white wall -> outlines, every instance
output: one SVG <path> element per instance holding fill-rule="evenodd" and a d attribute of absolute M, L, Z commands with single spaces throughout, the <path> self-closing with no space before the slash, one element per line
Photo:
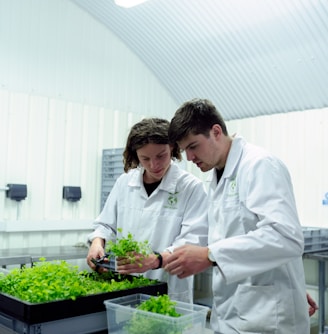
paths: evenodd
<path fill-rule="evenodd" d="M 129 127 L 142 116 L 137 114 L 107 110 L 100 107 L 94 107 L 61 100 L 2 90 L 0 94 L 0 153 L 2 164 L 0 175 L 0 186 L 4 187 L 7 183 L 23 183 L 28 185 L 28 198 L 18 203 L 7 198 L 4 191 L 0 192 L 0 221 L 5 221 L 5 230 L 30 229 L 73 229 L 88 225 L 98 213 L 100 205 L 101 160 L 102 148 L 123 147 Z M 237 132 L 253 143 L 263 146 L 272 151 L 284 161 L 291 172 L 301 221 L 303 226 L 328 226 L 328 207 L 322 205 L 322 200 L 328 189 L 327 171 L 328 167 L 327 150 L 328 136 L 325 130 L 328 126 L 328 109 L 322 109 L 260 117 L 228 122 L 229 133 Z M 63 185 L 82 186 L 82 200 L 76 203 L 69 203 L 61 198 Z M 186 168 L 201 178 L 207 178 L 187 161 Z M 70 225 L 58 223 L 61 221 L 70 221 Z"/>
<path fill-rule="evenodd" d="M 144 64 L 111 32 L 76 5 L 68 0 L 0 0 L 0 84 L 2 89 L 26 92 L 33 95 L 50 96 L 54 98 L 90 106 L 96 105 L 113 110 L 137 113 L 141 115 L 151 115 L 155 112 L 160 113 L 164 116 L 170 115 L 175 105 L 172 99 Z"/>
<path fill-rule="evenodd" d="M 28 186 L 28 198 L 18 203 L 7 198 L 4 190 L 0 190 L 0 248 L 13 248 L 25 246 L 70 245 L 84 240 L 100 207 L 101 157 L 102 149 L 124 146 L 127 133 L 131 125 L 143 117 L 159 115 L 170 119 L 177 105 L 149 70 L 119 39 L 69 0 L 0 0 L 0 189 L 4 189 L 8 183 L 22 183 Z M 75 204 L 62 200 L 62 189 L 63 185 L 82 186 L 82 199 Z"/>

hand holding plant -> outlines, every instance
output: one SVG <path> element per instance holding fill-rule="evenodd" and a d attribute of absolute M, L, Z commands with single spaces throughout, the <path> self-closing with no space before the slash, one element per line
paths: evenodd
<path fill-rule="evenodd" d="M 112 241 L 108 241 L 106 245 L 106 253 L 116 256 L 117 266 L 118 271 L 125 274 L 130 273 L 141 273 L 152 268 L 153 264 L 157 259 L 157 256 L 153 252 L 148 241 L 148 240 L 141 242 L 134 239 L 133 235 L 129 232 L 126 237 L 118 238 L 116 242 Z M 122 230 L 118 228 L 118 232 L 122 232 Z"/>
<path fill-rule="evenodd" d="M 158 257 L 157 255 L 153 253 L 146 256 L 142 254 L 134 253 L 130 253 L 129 257 L 118 257 L 116 260 L 116 269 L 119 273 L 123 274 L 140 273 L 144 273 L 145 271 L 153 269 L 157 267 L 158 261 Z"/>

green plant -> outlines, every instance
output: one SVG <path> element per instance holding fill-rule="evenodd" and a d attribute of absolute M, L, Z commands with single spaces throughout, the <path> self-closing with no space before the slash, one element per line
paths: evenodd
<path fill-rule="evenodd" d="M 178 313 L 177 312 L 175 307 L 177 303 L 171 300 L 169 296 L 165 294 L 156 297 L 152 296 L 147 300 L 143 301 L 137 308 L 137 309 L 151 312 L 169 316 L 174 317 L 178 317 L 182 315 Z"/>
<path fill-rule="evenodd" d="M 141 242 L 134 239 L 133 235 L 129 232 L 126 237 L 117 238 L 115 242 L 111 240 L 107 242 L 105 252 L 111 254 L 117 257 L 126 257 L 130 263 L 135 263 L 136 259 L 135 254 L 140 254 L 146 257 L 153 252 L 148 241 L 148 240 Z M 119 227 L 118 232 L 123 232 Z M 139 265 L 142 266 L 142 264 Z"/>
<path fill-rule="evenodd" d="M 131 320 L 129 320 L 124 329 L 130 334 L 154 334 L 152 333 L 161 334 L 179 334 L 183 333 L 184 326 L 180 324 L 162 319 L 147 316 L 147 315 L 138 312 L 133 314 Z M 170 300 L 169 295 L 162 295 L 157 297 L 151 296 L 149 299 L 142 302 L 136 307 L 138 310 L 150 312 L 176 318 L 182 316 L 176 310 L 176 302 Z"/>
<path fill-rule="evenodd" d="M 154 284 L 156 281 L 145 278 L 142 276 L 134 277 L 128 277 L 117 275 L 111 272 L 105 273 L 100 275 L 96 273 L 89 273 L 86 271 L 79 271 L 77 266 L 73 266 L 65 261 L 58 261 L 48 262 L 44 259 L 40 259 L 41 261 L 36 263 L 33 267 L 25 267 L 21 269 L 14 269 L 7 274 L 0 273 L 0 291 L 27 302 L 36 303 L 47 302 L 57 300 L 71 299 L 74 300 L 78 297 L 88 295 L 129 289 Z"/>

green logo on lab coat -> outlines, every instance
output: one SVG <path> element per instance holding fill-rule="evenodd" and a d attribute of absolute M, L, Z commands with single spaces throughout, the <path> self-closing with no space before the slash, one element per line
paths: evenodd
<path fill-rule="evenodd" d="M 167 208 L 176 209 L 176 207 L 178 200 L 178 196 L 177 198 L 178 192 L 174 192 L 176 193 L 169 193 L 168 199 L 167 201 L 167 205 L 165 207 Z"/>
<path fill-rule="evenodd" d="M 234 197 L 238 195 L 237 185 L 236 178 L 234 178 L 230 180 L 228 184 L 228 197 L 234 196 L 232 197 Z"/>

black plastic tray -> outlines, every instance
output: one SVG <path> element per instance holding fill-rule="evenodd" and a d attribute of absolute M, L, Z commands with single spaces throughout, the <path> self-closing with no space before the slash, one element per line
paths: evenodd
<path fill-rule="evenodd" d="M 159 282 L 153 283 L 155 284 L 129 289 L 80 297 L 75 300 L 64 300 L 42 303 L 32 303 L 26 302 L 4 293 L 0 293 L 0 310 L 1 312 L 21 321 L 28 324 L 35 324 L 88 314 L 97 312 L 106 311 L 104 300 L 115 298 L 137 293 L 142 293 L 152 295 L 163 294 L 167 294 L 167 283 Z"/>

